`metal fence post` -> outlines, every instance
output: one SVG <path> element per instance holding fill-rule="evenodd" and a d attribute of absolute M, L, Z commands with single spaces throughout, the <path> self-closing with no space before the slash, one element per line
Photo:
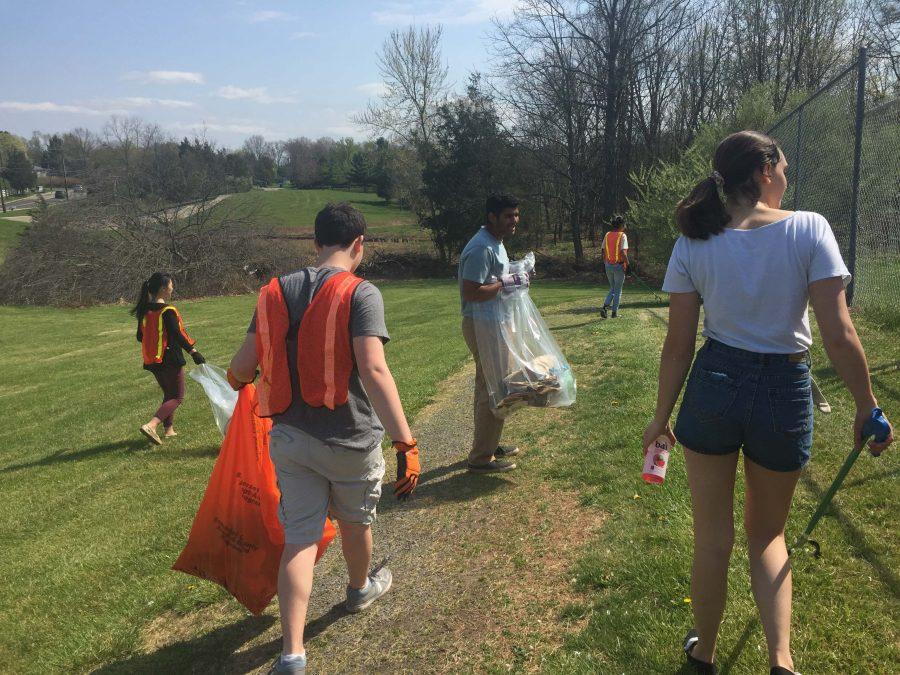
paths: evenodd
<path fill-rule="evenodd" d="M 853 278 L 847 289 L 847 298 L 848 304 L 852 304 L 856 284 L 858 217 L 858 209 L 859 187 L 861 164 L 862 137 L 865 109 L 865 92 L 867 51 L 866 47 L 861 47 L 859 51 L 857 82 L 857 90 L 855 124 L 855 139 L 850 211 L 849 270 Z"/>

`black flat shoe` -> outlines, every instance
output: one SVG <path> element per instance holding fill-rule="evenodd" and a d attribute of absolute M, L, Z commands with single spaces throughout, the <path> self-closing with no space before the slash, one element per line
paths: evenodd
<path fill-rule="evenodd" d="M 776 667 L 771 667 L 770 671 L 770 675 L 798 675 L 797 673 L 784 667 L 778 666 L 774 666 Z"/>
<path fill-rule="evenodd" d="M 687 634 L 684 639 L 682 648 L 685 653 L 688 663 L 694 670 L 694 671 L 703 675 L 718 675 L 718 670 L 714 664 L 699 660 L 692 656 L 692 652 L 696 645 L 699 641 L 699 637 L 695 629 L 692 628 Z"/>

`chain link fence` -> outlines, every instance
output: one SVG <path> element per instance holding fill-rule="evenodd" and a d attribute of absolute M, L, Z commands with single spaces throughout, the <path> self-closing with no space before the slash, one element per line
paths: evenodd
<path fill-rule="evenodd" d="M 858 60 L 774 125 L 768 133 L 780 143 L 788 160 L 788 189 L 783 202 L 784 208 L 819 212 L 829 220 L 854 278 L 848 290 L 848 299 L 853 306 L 884 317 L 892 322 L 900 321 L 900 98 L 875 102 L 867 100 L 865 89 L 867 60 L 865 50 L 861 50 Z"/>

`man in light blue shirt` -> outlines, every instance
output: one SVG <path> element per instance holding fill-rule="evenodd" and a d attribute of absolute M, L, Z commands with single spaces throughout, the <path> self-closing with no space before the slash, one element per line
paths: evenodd
<path fill-rule="evenodd" d="M 468 460 L 468 470 L 473 473 L 493 473 L 511 471 L 517 465 L 505 459 L 518 453 L 518 448 L 498 446 L 505 422 L 493 414 L 478 349 L 473 318 L 474 305 L 481 303 L 496 303 L 498 295 L 529 284 L 528 274 L 508 274 L 509 261 L 503 241 L 514 234 L 519 220 L 518 200 L 510 195 L 492 194 L 486 201 L 486 224 L 469 240 L 460 257 L 458 275 L 463 319 L 462 324 L 463 335 L 476 363 L 474 410 L 474 434 L 473 445 Z"/>

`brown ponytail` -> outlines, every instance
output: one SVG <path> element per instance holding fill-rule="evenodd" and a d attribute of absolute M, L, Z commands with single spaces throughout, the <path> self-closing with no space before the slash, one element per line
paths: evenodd
<path fill-rule="evenodd" d="M 679 203 L 676 209 L 676 221 L 682 234 L 693 239 L 706 239 L 721 232 L 730 220 L 720 188 L 725 197 L 746 202 L 757 202 L 761 195 L 754 173 L 767 165 L 774 166 L 780 161 L 781 152 L 775 140 L 765 134 L 754 131 L 741 131 L 726 137 L 717 147 L 713 161 L 713 173 L 696 185 L 688 196 Z"/>

